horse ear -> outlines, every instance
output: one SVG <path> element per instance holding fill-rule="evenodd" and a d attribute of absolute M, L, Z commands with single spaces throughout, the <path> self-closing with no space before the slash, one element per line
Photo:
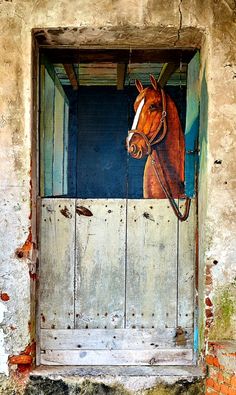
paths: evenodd
<path fill-rule="evenodd" d="M 155 77 L 153 76 L 155 75 L 150 74 L 150 81 L 152 85 L 152 87 L 155 89 L 153 90 L 158 90 L 158 83 Z"/>
<path fill-rule="evenodd" d="M 139 92 L 139 93 L 144 89 L 142 84 L 141 81 L 136 79 L 135 82 L 136 87 Z"/>

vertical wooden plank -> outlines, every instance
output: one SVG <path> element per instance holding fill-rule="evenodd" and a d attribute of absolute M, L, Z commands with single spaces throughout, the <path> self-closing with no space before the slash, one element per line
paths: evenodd
<path fill-rule="evenodd" d="M 195 175 L 196 163 L 198 155 L 197 151 L 198 145 L 199 117 L 199 73 L 200 61 L 199 52 L 197 52 L 190 62 L 188 66 L 187 79 L 187 102 L 186 117 L 185 140 L 185 148 L 186 152 L 185 159 L 185 191 L 186 195 L 190 197 L 194 196 L 195 192 Z"/>
<path fill-rule="evenodd" d="M 127 280 L 126 303 L 126 323 L 127 327 L 138 328 L 164 328 L 176 326 L 177 303 L 177 220 L 169 204 L 168 200 L 164 199 L 160 200 L 148 199 L 144 200 L 129 200 L 127 212 Z"/>
<path fill-rule="evenodd" d="M 67 102 L 65 100 L 64 105 L 64 146 L 63 165 L 63 193 L 65 196 L 68 192 L 68 146 L 69 134 L 68 136 L 69 131 L 68 126 L 69 128 L 69 106 Z"/>
<path fill-rule="evenodd" d="M 191 199 L 191 207 L 189 217 L 187 221 L 179 222 L 178 259 L 178 326 L 181 326 L 183 328 L 188 328 L 193 327 L 194 301 L 194 271 L 195 261 L 196 239 L 196 206 L 195 199 Z M 183 212 L 183 207 L 184 203 L 180 201 L 180 208 Z"/>
<path fill-rule="evenodd" d="M 75 201 L 71 199 L 42 199 L 41 217 L 40 238 L 40 302 L 41 328 L 48 329 L 65 329 L 74 328 L 74 269 L 75 247 Z"/>
<path fill-rule="evenodd" d="M 54 82 L 45 67 L 45 102 L 44 100 L 45 105 L 44 110 L 44 145 L 40 148 L 44 150 L 44 186 L 45 196 L 51 196 L 53 192 L 52 190 L 53 172 L 53 151 L 54 129 Z"/>
<path fill-rule="evenodd" d="M 125 236 L 126 222 L 125 218 L 126 210 L 126 201 L 123 199 L 107 199 L 91 200 L 88 199 L 84 200 L 77 200 L 76 229 L 76 301 L 75 305 L 76 319 L 76 328 L 86 329 L 87 328 L 122 328 L 124 324 L 125 277 Z M 92 216 L 79 215 L 78 213 L 83 211 L 83 206 L 92 212 Z"/>
<path fill-rule="evenodd" d="M 55 97 L 54 120 L 54 145 L 53 168 L 53 196 L 63 195 L 63 165 L 64 143 L 63 139 L 64 125 L 64 98 L 56 83 L 55 83 Z"/>

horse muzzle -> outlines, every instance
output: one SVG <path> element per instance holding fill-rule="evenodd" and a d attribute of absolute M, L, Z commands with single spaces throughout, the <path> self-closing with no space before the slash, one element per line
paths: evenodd
<path fill-rule="evenodd" d="M 130 155 L 135 159 L 141 159 L 145 156 L 144 155 L 142 148 L 139 148 L 136 144 L 132 143 L 131 144 L 127 144 L 127 149 Z"/>

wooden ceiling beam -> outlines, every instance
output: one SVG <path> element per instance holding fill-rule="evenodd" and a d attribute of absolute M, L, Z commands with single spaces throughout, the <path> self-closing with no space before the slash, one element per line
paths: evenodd
<path fill-rule="evenodd" d="M 124 63 L 129 63 L 129 50 L 119 49 L 107 50 L 97 49 L 87 50 L 89 49 L 55 48 L 46 47 L 48 48 L 40 48 L 40 52 L 46 55 L 52 63 L 76 64 L 81 63 L 97 63 L 101 62 Z M 181 59 L 183 63 L 188 63 L 194 55 L 196 51 L 192 49 L 162 49 L 152 50 L 132 50 L 131 63 L 179 63 L 180 59 Z"/>
<path fill-rule="evenodd" d="M 164 87 L 173 73 L 179 68 L 179 61 L 178 63 L 174 63 L 170 62 L 171 63 L 165 63 L 162 68 L 160 72 L 160 74 L 158 78 L 158 82 L 161 87 L 164 88 Z"/>
<path fill-rule="evenodd" d="M 127 68 L 127 63 L 117 63 L 117 90 L 124 90 L 125 81 Z"/>
<path fill-rule="evenodd" d="M 75 70 L 73 64 L 65 63 L 63 63 L 63 66 L 73 88 L 73 90 L 78 90 L 79 86 Z"/>

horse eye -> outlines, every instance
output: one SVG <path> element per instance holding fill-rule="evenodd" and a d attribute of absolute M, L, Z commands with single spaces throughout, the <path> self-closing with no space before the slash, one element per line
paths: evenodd
<path fill-rule="evenodd" d="M 156 105 L 155 104 L 151 104 L 149 108 L 150 111 L 153 111 L 157 109 Z"/>

